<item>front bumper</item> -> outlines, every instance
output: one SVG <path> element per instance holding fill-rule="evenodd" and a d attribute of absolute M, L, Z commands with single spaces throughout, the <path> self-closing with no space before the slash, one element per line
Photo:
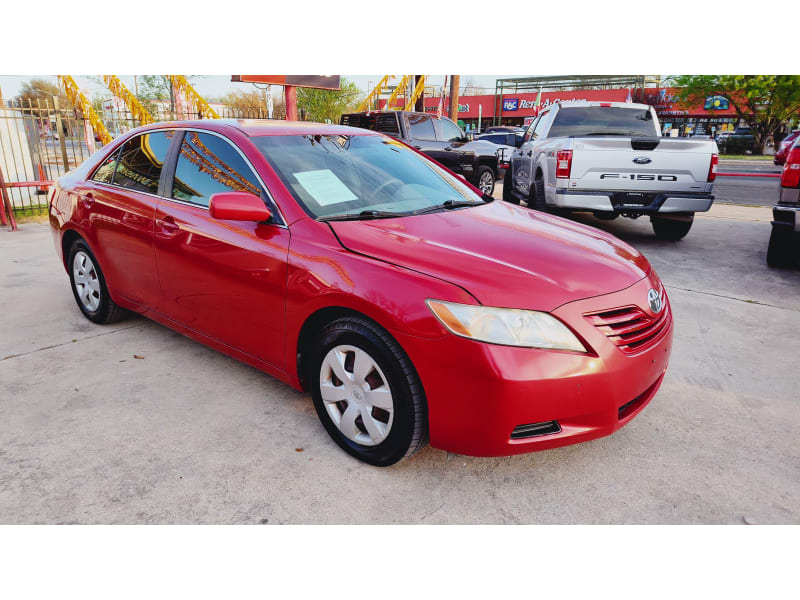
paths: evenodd
<path fill-rule="evenodd" d="M 705 212 L 709 210 L 715 197 L 709 193 L 653 193 L 647 192 L 643 193 L 616 191 L 608 191 L 600 192 L 566 189 L 558 188 L 554 196 L 554 205 L 559 208 L 571 210 L 584 210 L 598 212 L 618 212 L 648 214 L 668 213 Z"/>
<path fill-rule="evenodd" d="M 658 390 L 668 363 L 672 344 L 672 324 L 670 320 L 660 339 L 633 356 L 626 354 L 585 318 L 586 313 L 611 310 L 625 306 L 647 307 L 647 291 L 658 286 L 657 278 L 651 276 L 620 292 L 569 303 L 552 312 L 573 329 L 592 350 L 589 354 L 500 346 L 472 341 L 449 334 L 437 340 L 424 340 L 394 332 L 417 368 L 427 396 L 430 440 L 432 446 L 457 453 L 476 456 L 503 456 L 530 452 L 578 443 L 609 435 L 629 422 L 646 406 Z M 560 432 L 513 440 L 511 434 L 518 426 L 557 420 Z M 665 310 L 671 310 L 665 294 Z"/>

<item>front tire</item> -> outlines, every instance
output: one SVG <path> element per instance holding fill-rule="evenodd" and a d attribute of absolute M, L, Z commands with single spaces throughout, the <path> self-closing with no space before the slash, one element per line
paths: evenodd
<path fill-rule="evenodd" d="M 495 177 L 492 169 L 486 166 L 479 167 L 476 180 L 478 189 L 483 193 L 490 196 L 493 194 L 495 185 Z"/>
<path fill-rule="evenodd" d="M 80 310 L 91 321 L 98 324 L 110 324 L 120 320 L 124 317 L 125 311 L 112 300 L 104 277 L 98 261 L 83 239 L 77 239 L 71 246 L 68 259 L 68 270 L 73 294 Z"/>
<path fill-rule="evenodd" d="M 410 360 L 398 343 L 382 328 L 373 322 L 361 317 L 344 317 L 329 323 L 320 333 L 309 361 L 307 375 L 316 412 L 329 435 L 345 451 L 362 461 L 375 466 L 389 466 L 417 452 L 427 441 L 427 405 L 421 382 Z"/>
<path fill-rule="evenodd" d="M 658 239 L 672 241 L 678 241 L 687 235 L 693 225 L 694 214 L 690 214 L 687 220 L 681 220 L 659 217 L 655 216 L 651 216 L 651 223 L 655 234 Z"/>

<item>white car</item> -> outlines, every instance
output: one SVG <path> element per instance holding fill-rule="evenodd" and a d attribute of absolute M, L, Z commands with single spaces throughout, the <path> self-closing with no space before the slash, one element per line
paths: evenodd
<path fill-rule="evenodd" d="M 718 163 L 717 144 L 711 138 L 661 138 L 657 115 L 651 106 L 642 104 L 581 101 L 555 104 L 541 113 L 528 127 L 522 144 L 513 154 L 504 180 L 503 199 L 512 203 L 527 202 L 529 207 L 538 210 L 593 212 L 598 218 L 613 219 L 620 215 L 635 218 L 646 215 L 650 217 L 656 236 L 663 239 L 677 240 L 683 238 L 691 228 L 695 212 L 709 211 L 713 201 L 712 190 Z"/>

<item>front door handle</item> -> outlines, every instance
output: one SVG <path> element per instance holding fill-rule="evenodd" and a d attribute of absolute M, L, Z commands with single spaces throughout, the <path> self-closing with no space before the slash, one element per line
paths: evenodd
<path fill-rule="evenodd" d="M 418 145 L 415 145 L 414 148 L 420 150 L 421 150 L 422 147 Z"/>
<path fill-rule="evenodd" d="M 86 193 L 88 194 L 80 195 L 80 199 L 86 209 L 90 209 L 92 206 L 94 201 L 91 193 Z"/>
<path fill-rule="evenodd" d="M 446 151 L 451 151 L 454 149 L 450 146 L 448 146 L 443 149 Z"/>

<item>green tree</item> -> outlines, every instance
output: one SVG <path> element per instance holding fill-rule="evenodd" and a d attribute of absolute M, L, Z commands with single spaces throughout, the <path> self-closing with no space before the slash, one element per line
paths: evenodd
<path fill-rule="evenodd" d="M 53 106 L 53 96 L 58 96 L 60 107 L 63 109 L 70 106 L 68 99 L 62 92 L 57 84 L 44 79 L 37 78 L 23 83 L 20 92 L 16 98 L 16 102 L 17 106 L 27 109 L 29 105 L 29 100 L 34 110 L 37 106 L 37 99 L 42 107 Z"/>
<path fill-rule="evenodd" d="M 675 85 L 681 89 L 678 95 L 685 105 L 701 103 L 709 96 L 719 95 L 727 99 L 739 118 L 745 121 L 751 128 L 756 141 L 755 153 L 763 154 L 769 138 L 785 123 L 797 115 L 800 110 L 800 75 L 685 75 L 671 78 Z"/>
<path fill-rule="evenodd" d="M 356 107 L 362 98 L 362 94 L 355 83 L 348 81 L 342 76 L 340 90 L 325 90 L 309 88 L 297 88 L 297 95 L 298 109 L 304 110 L 306 118 L 313 121 L 322 122 L 329 118 L 333 123 L 338 123 L 340 117 L 343 113 Z"/>

